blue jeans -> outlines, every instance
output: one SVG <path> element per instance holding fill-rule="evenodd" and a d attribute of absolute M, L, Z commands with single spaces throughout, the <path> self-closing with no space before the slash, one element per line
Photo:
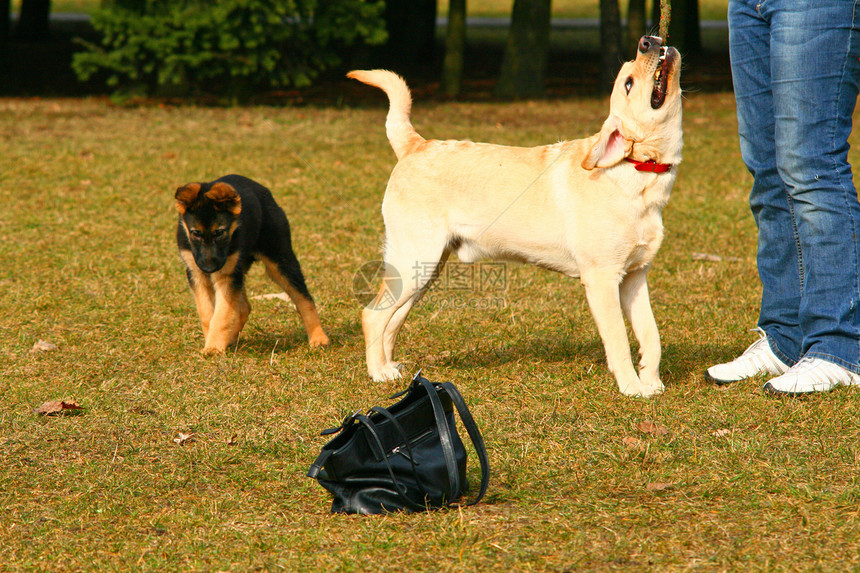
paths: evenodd
<path fill-rule="evenodd" d="M 860 81 L 860 0 L 730 0 L 728 10 L 730 49 L 742 157 L 754 180 L 749 200 L 758 229 L 757 265 L 763 288 L 759 325 L 767 334 L 772 350 L 789 366 L 806 356 L 820 358 L 860 373 L 860 206 L 847 157 L 848 142 Z"/>

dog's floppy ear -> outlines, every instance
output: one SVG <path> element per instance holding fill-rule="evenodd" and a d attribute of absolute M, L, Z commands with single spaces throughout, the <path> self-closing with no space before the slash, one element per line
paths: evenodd
<path fill-rule="evenodd" d="M 234 187 L 226 183 L 217 182 L 205 193 L 205 197 L 214 203 L 216 209 L 230 212 L 234 215 L 238 216 L 241 211 L 241 199 Z"/>
<path fill-rule="evenodd" d="M 602 168 L 611 167 L 626 157 L 632 149 L 632 142 L 628 141 L 624 136 L 620 119 L 614 115 L 610 115 L 604 123 L 596 141 L 582 161 L 581 166 L 588 171 L 597 167 Z"/>
<path fill-rule="evenodd" d="M 200 183 L 189 183 L 182 187 L 178 188 L 175 194 L 176 208 L 180 215 L 184 215 L 185 213 L 193 204 L 197 200 L 201 187 Z"/>

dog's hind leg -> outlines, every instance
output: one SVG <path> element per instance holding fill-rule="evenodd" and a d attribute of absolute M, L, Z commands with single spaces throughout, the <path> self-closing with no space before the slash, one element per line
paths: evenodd
<path fill-rule="evenodd" d="M 393 355 L 397 336 L 414 304 L 422 297 L 437 278 L 449 256 L 451 252 L 446 249 L 435 268 L 432 264 L 418 266 L 418 268 L 413 268 L 413 275 L 411 279 L 414 283 L 416 291 L 409 300 L 394 313 L 389 322 L 384 334 L 383 345 L 386 360 L 389 364 L 394 362 Z M 418 274 L 425 274 L 423 278 L 419 279 Z"/>
<path fill-rule="evenodd" d="M 651 395 L 643 387 L 632 363 L 628 338 L 621 307 L 620 288 L 622 273 L 621 269 L 599 269 L 582 270 L 582 281 L 585 286 L 587 299 L 605 349 L 609 369 L 615 376 L 619 389 L 623 394 L 631 396 L 639 395 L 644 396 Z"/>
<path fill-rule="evenodd" d="M 401 293 L 392 293 L 390 288 L 392 276 L 385 280 L 377 296 L 362 312 L 362 322 L 365 340 L 367 366 L 369 375 L 377 382 L 401 377 L 399 366 L 394 360 L 394 348 L 397 336 L 415 302 L 419 299 L 436 277 L 435 272 L 421 272 L 424 268 L 435 269 L 444 262 L 447 254 L 443 247 L 429 249 L 427 242 L 410 248 L 401 241 L 398 247 L 390 247 L 386 249 L 385 261 L 387 272 L 397 272 L 402 286 Z"/>
<path fill-rule="evenodd" d="M 261 257 L 269 277 L 284 290 L 293 302 L 301 318 L 308 337 L 310 346 L 315 347 L 328 345 L 330 341 L 322 326 L 315 304 L 307 288 L 301 269 L 297 260 L 294 255 L 290 257 L 283 257 L 277 262 L 265 257 Z"/>
<path fill-rule="evenodd" d="M 386 350 L 385 345 L 387 327 L 394 315 L 405 306 L 405 313 L 409 311 L 411 304 L 407 304 L 409 293 L 404 300 L 406 280 L 399 277 L 394 277 L 388 274 L 393 268 L 386 265 L 386 274 L 383 278 L 383 282 L 376 296 L 362 311 L 362 325 L 365 341 L 366 364 L 368 373 L 374 381 L 384 381 L 401 377 L 399 365 L 393 361 L 393 348 Z M 391 284 L 403 284 L 404 286 L 400 293 L 392 292 Z M 391 342 L 396 338 L 396 334 L 388 338 Z"/>
<path fill-rule="evenodd" d="M 642 385 L 642 395 L 647 397 L 661 393 L 664 388 L 659 376 L 659 364 L 661 356 L 661 350 L 659 333 L 651 306 L 647 281 L 647 269 L 639 269 L 628 274 L 623 280 L 620 286 L 621 306 L 629 321 L 640 346 L 639 378 Z"/>

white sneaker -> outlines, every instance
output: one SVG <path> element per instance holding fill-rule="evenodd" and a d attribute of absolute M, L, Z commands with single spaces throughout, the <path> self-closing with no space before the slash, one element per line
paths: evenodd
<path fill-rule="evenodd" d="M 769 394 L 794 396 L 816 392 L 826 392 L 838 386 L 860 386 L 860 376 L 834 363 L 818 358 L 805 357 L 784 374 L 772 379 L 765 384 L 763 390 Z"/>
<path fill-rule="evenodd" d="M 765 332 L 761 328 L 757 328 L 760 338 L 752 344 L 737 358 L 730 362 L 716 365 L 708 368 L 705 375 L 706 379 L 719 385 L 728 384 L 759 375 L 779 375 L 788 371 L 789 367 L 776 356 L 770 348 Z"/>

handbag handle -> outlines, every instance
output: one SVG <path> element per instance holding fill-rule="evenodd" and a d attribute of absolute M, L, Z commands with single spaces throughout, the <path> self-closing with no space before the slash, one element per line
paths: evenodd
<path fill-rule="evenodd" d="M 374 423 L 364 414 L 356 413 L 353 417 L 367 428 L 375 443 L 379 449 L 395 489 L 402 499 L 410 506 L 414 509 L 421 511 L 428 509 L 424 504 L 419 504 L 408 497 L 407 493 L 408 489 L 399 482 L 389 461 L 385 453 L 385 449 L 379 436 Z"/>
<path fill-rule="evenodd" d="M 485 444 L 481 434 L 462 396 L 453 383 L 445 382 L 439 385 L 451 398 L 469 435 L 479 459 L 481 467 L 482 478 L 479 492 L 475 499 L 467 503 L 467 505 L 475 505 L 482 499 L 488 487 L 490 470 Z M 457 487 L 451 491 L 459 492 L 459 473 L 452 473 L 452 465 L 456 468 L 451 440 L 446 423 L 440 422 L 439 415 L 443 416 L 441 403 L 435 390 L 436 386 L 421 376 L 420 371 L 414 377 L 413 382 L 420 382 L 431 397 L 431 402 L 437 415 L 437 424 L 440 429 L 440 437 L 448 463 L 449 474 L 454 476 L 451 482 L 452 489 L 456 483 Z M 446 442 L 450 448 L 450 459 L 449 452 L 445 447 Z M 442 433 L 444 428 L 444 438 Z"/>
<path fill-rule="evenodd" d="M 428 492 L 416 467 L 418 464 L 415 460 L 406 432 L 395 416 L 390 413 L 387 409 L 377 406 L 370 408 L 370 412 L 376 413 L 389 420 L 400 435 L 407 451 L 405 456 L 410 463 L 416 483 L 420 486 L 426 499 Z"/>
<path fill-rule="evenodd" d="M 453 442 L 444 412 L 444 408 L 438 395 L 436 386 L 424 378 L 416 375 L 416 380 L 423 386 L 429 397 L 436 421 L 440 441 L 445 458 L 448 471 L 449 484 L 452 495 L 458 495 L 460 491 L 459 473 L 454 452 Z"/>
<path fill-rule="evenodd" d="M 473 505 L 478 503 L 483 497 L 488 487 L 490 474 L 489 461 L 484 441 L 480 432 L 462 396 L 454 384 L 450 382 L 443 382 L 441 385 L 451 398 L 456 408 L 473 444 L 481 466 L 482 479 L 478 495 L 474 500 L 470 501 L 467 505 Z"/>

